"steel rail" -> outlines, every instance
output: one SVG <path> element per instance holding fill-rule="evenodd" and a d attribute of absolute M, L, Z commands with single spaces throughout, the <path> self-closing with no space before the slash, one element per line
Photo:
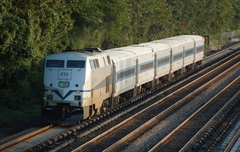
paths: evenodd
<path fill-rule="evenodd" d="M 199 135 L 200 134 L 206 130 L 209 126 L 210 125 L 214 122 L 215 118 L 221 114 L 226 108 L 229 105 L 225 104 L 210 120 L 193 136 L 184 146 L 180 151 L 181 152 L 187 151 L 185 150 L 191 145 L 192 141 L 194 141 Z M 240 89 L 230 100 L 229 102 L 232 102 L 236 97 L 240 95 Z M 229 86 L 236 82 L 239 78 L 240 80 L 240 76 L 237 78 L 229 84 Z"/>
<path fill-rule="evenodd" d="M 240 46 L 240 43 L 238 43 L 234 45 L 220 51 L 211 55 L 204 58 L 203 59 L 203 60 L 207 60 L 214 57 L 227 51 L 235 47 Z"/>
<path fill-rule="evenodd" d="M 209 105 L 211 104 L 214 99 L 215 99 L 230 87 L 233 83 L 232 83 L 228 85 L 222 90 L 213 97 L 198 110 L 182 123 L 170 133 L 163 139 L 158 143 L 150 150 L 148 151 L 152 152 L 156 151 L 159 147 L 169 139 L 177 132 L 185 125 L 189 122 L 195 117 L 201 113 L 202 110 L 203 112 L 203 108 L 204 109 Z M 240 78 L 238 76 L 238 78 L 234 80 L 234 82 Z M 239 65 L 238 63 L 237 65 Z"/>
<path fill-rule="evenodd" d="M 52 128 L 52 125 L 48 125 L 48 126 L 42 128 L 27 134 L 23 136 L 16 139 L 10 141 L 0 146 L 0 151 L 4 150 L 23 141 L 28 139 L 41 133 L 44 132 L 49 129 Z"/>
<path fill-rule="evenodd" d="M 240 137 L 240 128 L 238 131 L 228 145 L 225 149 L 224 152 L 230 152 Z"/>

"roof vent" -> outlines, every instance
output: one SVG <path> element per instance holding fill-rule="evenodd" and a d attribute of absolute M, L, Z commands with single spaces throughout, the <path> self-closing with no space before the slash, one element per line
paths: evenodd
<path fill-rule="evenodd" d="M 62 51 L 65 52 L 75 51 L 78 52 L 84 51 L 91 52 L 101 52 L 103 51 L 99 48 L 83 48 L 85 49 L 71 50 L 70 49 L 68 50 Z"/>
<path fill-rule="evenodd" d="M 103 51 L 99 48 L 85 48 L 82 50 L 86 51 L 95 52 L 101 52 Z"/>

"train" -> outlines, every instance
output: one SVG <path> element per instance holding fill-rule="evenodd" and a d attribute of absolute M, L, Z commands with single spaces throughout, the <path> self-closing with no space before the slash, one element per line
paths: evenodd
<path fill-rule="evenodd" d="M 83 120 L 88 119 L 96 115 L 101 114 L 131 98 L 147 91 L 152 88 L 163 84 L 184 73 L 195 69 L 202 64 L 202 60 L 204 56 L 204 37 L 197 35 L 179 35 L 173 37 L 121 47 L 104 50 L 97 48 L 88 48 L 71 51 L 62 51 L 64 52 L 49 55 L 44 58 L 44 65 L 43 79 L 44 91 L 42 107 L 42 115 L 45 117 L 52 117 L 55 119 L 67 120 L 65 119 Z"/>

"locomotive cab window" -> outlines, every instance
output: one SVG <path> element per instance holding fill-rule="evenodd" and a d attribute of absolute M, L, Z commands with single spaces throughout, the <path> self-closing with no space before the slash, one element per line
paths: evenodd
<path fill-rule="evenodd" d="M 75 60 L 68 60 L 67 63 L 67 68 L 85 68 L 85 61 Z"/>
<path fill-rule="evenodd" d="M 47 60 L 46 63 L 46 67 L 50 67 L 48 68 L 53 67 L 64 67 L 64 60 Z"/>
<path fill-rule="evenodd" d="M 94 69 L 95 67 L 93 60 L 90 60 L 90 63 L 91 69 Z"/>
<path fill-rule="evenodd" d="M 92 59 L 94 60 L 90 60 L 90 65 L 92 69 L 97 68 L 101 67 L 100 66 L 98 59 Z"/>
<path fill-rule="evenodd" d="M 108 63 L 110 66 L 111 63 L 109 55 L 107 57 Z"/>

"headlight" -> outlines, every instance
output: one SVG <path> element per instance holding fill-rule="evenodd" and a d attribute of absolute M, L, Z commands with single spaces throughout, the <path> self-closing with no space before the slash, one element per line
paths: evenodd
<path fill-rule="evenodd" d="M 47 100 L 53 100 L 53 95 L 47 95 Z"/>
<path fill-rule="evenodd" d="M 74 96 L 74 101 L 80 101 L 81 100 L 81 96 Z"/>
<path fill-rule="evenodd" d="M 62 88 L 69 87 L 69 82 L 59 82 L 59 85 L 58 86 Z"/>

